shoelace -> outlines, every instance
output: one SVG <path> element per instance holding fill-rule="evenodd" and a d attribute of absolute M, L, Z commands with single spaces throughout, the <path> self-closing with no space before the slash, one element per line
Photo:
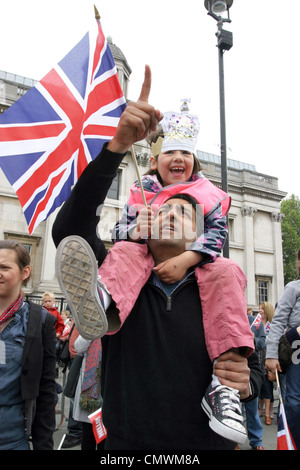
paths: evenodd
<path fill-rule="evenodd" d="M 241 412 L 239 402 L 239 391 L 235 389 L 229 388 L 223 385 L 218 385 L 210 394 L 217 392 L 221 392 L 220 395 L 221 403 L 225 404 L 223 405 L 223 414 L 231 418 L 241 422 L 243 421 L 243 417 L 241 416 Z"/>

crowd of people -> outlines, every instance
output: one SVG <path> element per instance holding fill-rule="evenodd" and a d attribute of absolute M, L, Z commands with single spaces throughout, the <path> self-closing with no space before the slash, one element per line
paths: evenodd
<path fill-rule="evenodd" d="M 300 248 L 299 248 L 296 255 L 297 268 L 298 274 L 296 279 L 286 285 L 284 291 L 280 297 L 278 303 L 274 306 L 268 301 L 260 303 L 257 316 L 253 316 L 252 308 L 248 309 L 249 320 L 254 336 L 255 346 L 264 376 L 264 380 L 262 384 L 257 403 L 253 400 L 250 404 L 246 405 L 247 428 L 250 445 L 263 449 L 262 443 L 263 429 L 260 418 L 262 415 L 267 426 L 271 425 L 274 418 L 274 391 L 279 387 L 279 405 L 283 405 L 290 436 L 291 448 L 300 449 L 300 407 L 299 380 L 300 370 L 298 353 L 300 342 Z M 281 343 L 284 338 L 283 344 L 287 344 L 284 355 L 280 357 Z M 278 406 L 277 425 L 280 418 L 280 406 Z"/>
<path fill-rule="evenodd" d="M 87 166 L 54 220 L 52 235 L 57 248 L 56 274 L 69 310 L 59 313 L 55 306 L 55 296 L 50 292 L 43 294 L 43 308 L 23 300 L 22 287 L 31 273 L 29 254 L 20 243 L 0 242 L 0 368 L 1 380 L 0 427 L 0 449 L 30 449 L 30 440 L 34 449 L 52 449 L 55 424 L 55 405 L 57 401 L 56 372 L 64 343 L 68 342 L 69 357 L 68 390 L 63 391 L 70 400 L 68 431 L 63 447 L 71 447 L 80 443 L 82 450 L 233 450 L 249 438 L 252 449 L 263 450 L 259 401 L 263 400 L 266 425 L 271 424 L 273 391 L 271 375 L 277 371 L 283 375 L 278 358 L 278 344 L 283 333 L 291 343 L 300 338 L 300 279 L 288 285 L 278 303 L 275 314 L 268 302 L 261 303 L 259 313 L 260 323 L 247 311 L 246 278 L 237 263 L 220 255 L 227 235 L 226 217 L 230 206 L 230 197 L 204 177 L 195 154 L 199 126 L 197 116 L 191 116 L 186 109 L 163 114 L 148 103 L 151 86 L 151 71 L 147 66 L 139 100 L 128 104 L 120 119 L 115 135 L 102 149 L 98 157 Z M 114 230 L 113 247 L 107 251 L 97 232 L 99 218 L 97 209 L 104 201 L 121 161 L 133 144 L 147 138 L 152 151 L 151 168 L 141 181 L 134 184 L 120 220 Z M 299 415 L 299 365 L 292 362 L 286 372 L 285 402 L 288 416 L 294 415 L 291 431 L 297 446 Z M 107 437 L 98 445 L 88 415 L 101 408 Z"/>

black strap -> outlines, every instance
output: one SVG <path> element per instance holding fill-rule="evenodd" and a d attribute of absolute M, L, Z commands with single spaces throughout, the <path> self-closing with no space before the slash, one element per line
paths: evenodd
<path fill-rule="evenodd" d="M 41 305 L 33 303 L 34 302 L 28 301 L 29 306 L 31 311 L 35 312 L 36 313 L 41 313 L 42 317 L 42 323 L 45 323 L 47 312 Z"/>
<path fill-rule="evenodd" d="M 69 334 L 69 338 L 70 338 L 72 333 L 75 326 L 75 323 L 73 319 L 73 324 Z"/>

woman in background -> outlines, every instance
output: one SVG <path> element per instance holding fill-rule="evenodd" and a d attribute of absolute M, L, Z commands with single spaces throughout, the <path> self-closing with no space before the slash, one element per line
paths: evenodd
<path fill-rule="evenodd" d="M 56 342 L 56 337 L 54 324 L 55 318 L 40 306 L 23 301 L 21 288 L 29 280 L 31 272 L 29 253 L 22 244 L 12 240 L 1 240 L 0 245 L 0 450 L 30 450 L 29 437 L 31 436 L 33 450 L 53 450 L 53 433 L 55 429 L 55 406 L 56 396 L 55 373 L 56 356 L 55 352 Z"/>
<path fill-rule="evenodd" d="M 274 376 L 268 374 L 268 370 L 264 368 L 265 370 L 265 379 L 262 385 L 260 396 L 260 413 L 263 408 L 263 403 L 265 408 L 265 425 L 272 425 L 272 408 L 274 400 L 273 390 Z M 265 334 L 267 339 L 275 311 L 275 309 L 270 302 L 262 302 L 259 306 L 259 313 L 261 316 L 261 321 L 264 327 Z M 264 365 L 266 349 L 260 355 L 261 360 Z"/>

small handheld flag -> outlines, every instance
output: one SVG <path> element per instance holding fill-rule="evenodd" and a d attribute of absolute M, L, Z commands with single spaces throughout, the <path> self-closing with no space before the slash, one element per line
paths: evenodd
<path fill-rule="evenodd" d="M 271 326 L 271 323 L 268 321 L 267 321 L 264 328 L 265 329 L 265 333 L 268 334 L 270 330 Z"/>
<path fill-rule="evenodd" d="M 257 329 L 258 329 L 261 322 L 262 318 L 261 314 L 258 313 L 256 317 L 252 323 L 250 327 L 250 328 L 255 327 Z"/>
<path fill-rule="evenodd" d="M 88 416 L 88 417 L 92 424 L 93 432 L 97 444 L 98 444 L 104 439 L 107 437 L 107 431 L 103 423 L 102 416 L 102 409 L 100 408 Z"/>

